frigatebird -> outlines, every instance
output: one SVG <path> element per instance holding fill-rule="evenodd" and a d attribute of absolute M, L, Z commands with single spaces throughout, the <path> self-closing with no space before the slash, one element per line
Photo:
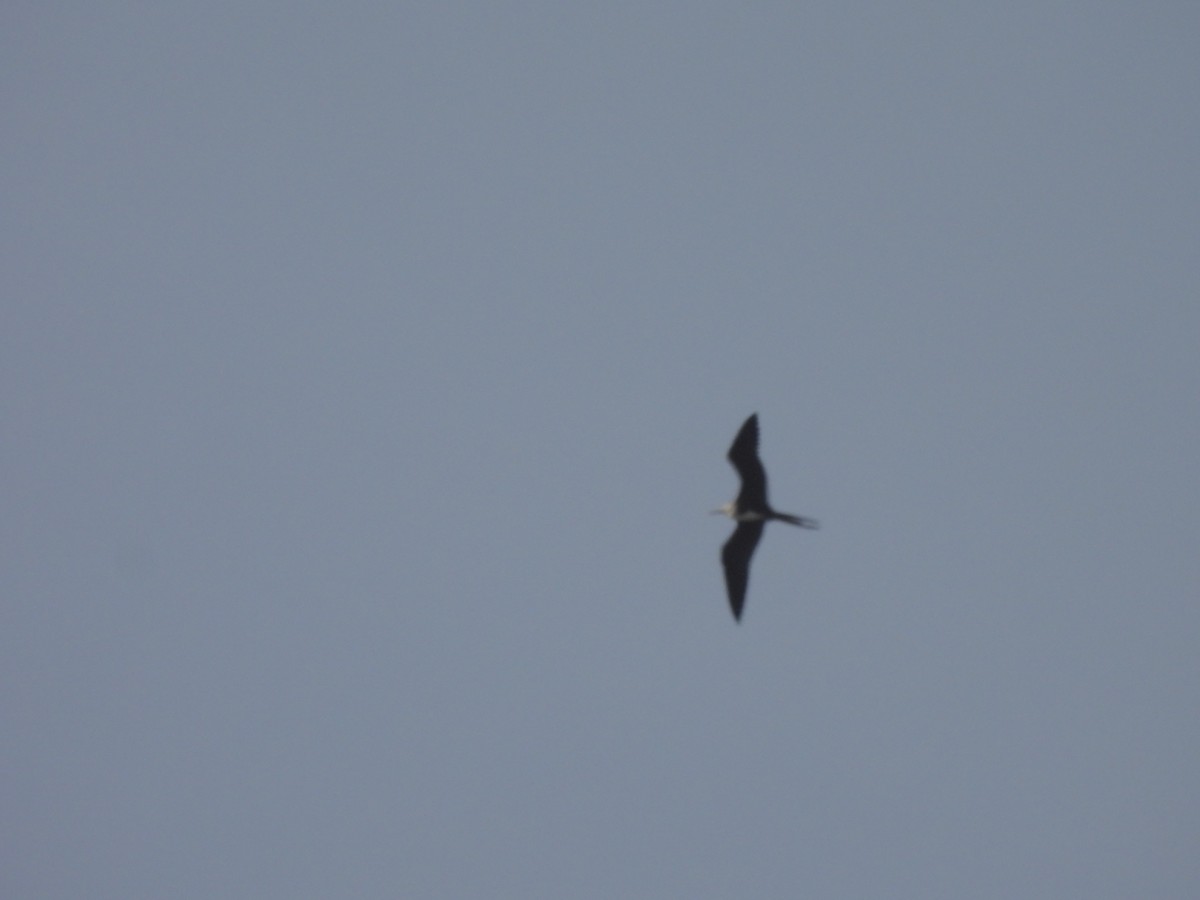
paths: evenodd
<path fill-rule="evenodd" d="M 729 601 L 735 620 L 740 621 L 745 600 L 750 562 L 767 521 L 779 520 L 799 527 L 817 529 L 819 524 L 813 519 L 775 511 L 768 504 L 766 473 L 758 455 L 758 441 L 759 435 L 757 414 L 753 414 L 743 423 L 726 456 L 740 476 L 741 486 L 737 498 L 712 512 L 726 515 L 738 522 L 735 530 L 723 547 L 721 555 Z"/>

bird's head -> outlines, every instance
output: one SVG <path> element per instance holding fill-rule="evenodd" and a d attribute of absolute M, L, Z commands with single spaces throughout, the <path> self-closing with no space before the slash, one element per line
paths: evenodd
<path fill-rule="evenodd" d="M 727 516 L 731 518 L 735 518 L 735 501 L 731 501 L 718 508 L 710 511 L 710 514 L 719 514 Z"/>

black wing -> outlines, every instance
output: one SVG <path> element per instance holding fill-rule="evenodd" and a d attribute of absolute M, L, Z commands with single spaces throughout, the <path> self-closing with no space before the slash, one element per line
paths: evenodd
<path fill-rule="evenodd" d="M 752 414 L 743 424 L 729 450 L 728 458 L 740 476 L 742 484 L 737 500 L 737 507 L 742 510 L 766 510 L 768 506 L 767 501 L 767 483 L 765 471 L 758 455 L 758 429 L 757 414 Z"/>
<path fill-rule="evenodd" d="M 750 561 L 762 534 L 764 526 L 764 521 L 745 521 L 739 523 L 731 536 L 724 545 L 721 554 L 730 605 L 735 619 L 739 621 L 745 601 Z"/>

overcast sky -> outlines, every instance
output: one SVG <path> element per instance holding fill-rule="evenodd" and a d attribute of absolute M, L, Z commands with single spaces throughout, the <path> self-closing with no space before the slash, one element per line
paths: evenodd
<path fill-rule="evenodd" d="M 0 648 L 3 784 L 0 886 L 9 898 L 1180 898 L 1200 895 L 1200 15 L 1194 3 L 615 2 L 13 3 L 1 17 L 2 193 Z M 728 608 L 717 555 L 732 523 L 705 514 L 737 492 L 724 454 L 742 420 L 757 410 L 774 505 L 822 521 L 816 533 L 772 525 L 757 552 L 742 624 Z"/>

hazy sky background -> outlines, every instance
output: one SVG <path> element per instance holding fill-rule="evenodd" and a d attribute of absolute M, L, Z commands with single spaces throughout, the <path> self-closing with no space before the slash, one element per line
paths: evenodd
<path fill-rule="evenodd" d="M 1176 898 L 1200 896 L 1200 13 L 1195 3 L 618 3 L 12 3 L 0 18 L 2 108 L 2 680 L 0 887 L 11 898 L 647 897 Z M 731 523 L 705 515 L 737 490 L 724 454 L 739 424 L 757 410 L 775 506 L 822 520 L 820 532 L 770 527 L 756 557 L 743 624 L 731 620 L 717 558 Z"/>

